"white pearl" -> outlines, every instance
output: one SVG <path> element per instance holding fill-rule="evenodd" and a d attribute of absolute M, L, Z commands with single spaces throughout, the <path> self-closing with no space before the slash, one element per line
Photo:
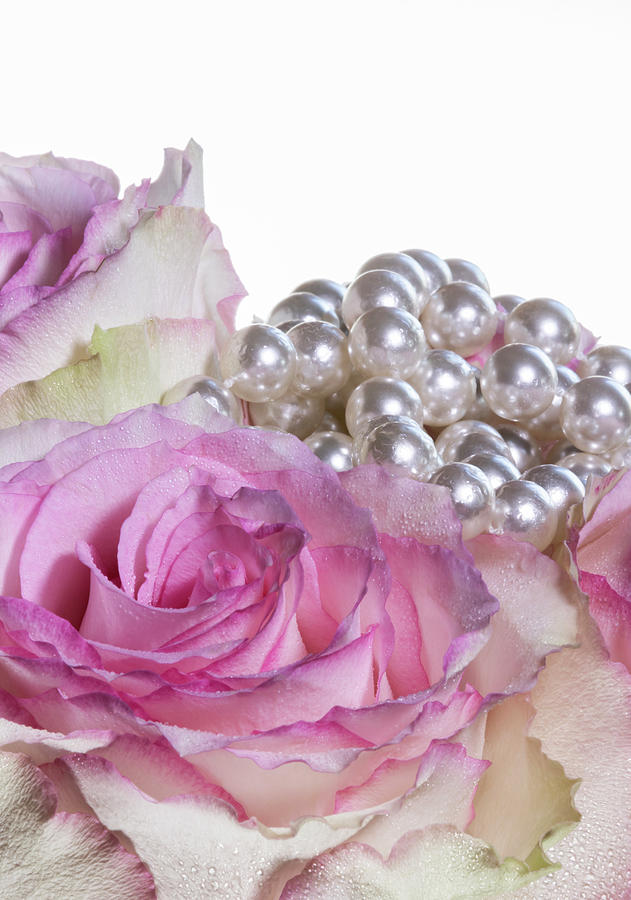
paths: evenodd
<path fill-rule="evenodd" d="M 473 432 L 462 436 L 452 441 L 446 446 L 442 455 L 445 462 L 458 461 L 463 461 L 474 453 L 485 453 L 503 456 L 512 461 L 509 449 L 501 436 L 482 432 Z"/>
<path fill-rule="evenodd" d="M 510 420 L 518 420 L 538 414 L 548 407 L 553 400 L 557 384 L 557 375 L 555 367 L 547 355 L 539 348 L 528 344 L 515 343 L 502 346 L 490 356 L 483 369 L 481 379 L 481 387 L 483 395 L 489 406 L 497 415 Z"/>
<path fill-rule="evenodd" d="M 474 368 L 460 356 L 448 350 L 432 350 L 427 354 L 418 367 L 408 378 L 409 382 L 418 392 L 424 406 L 424 422 L 432 426 L 444 426 L 463 418 L 475 399 L 476 381 Z"/>
<path fill-rule="evenodd" d="M 627 385 L 631 383 L 631 349 L 617 345 L 605 345 L 595 348 L 587 355 L 580 368 L 581 376 L 599 375 L 610 377 L 622 384 Z"/>
<path fill-rule="evenodd" d="M 465 457 L 464 461 L 479 468 L 486 476 L 495 492 L 504 484 L 510 481 L 519 479 L 521 473 L 514 462 L 503 455 L 485 452 L 477 452 Z"/>
<path fill-rule="evenodd" d="M 537 465 L 540 461 L 541 457 L 538 446 L 532 438 L 527 430 L 511 425 L 498 425 L 498 430 L 501 436 L 506 443 L 517 468 L 522 472 Z"/>
<path fill-rule="evenodd" d="M 313 294 L 329 305 L 334 313 L 339 316 L 341 309 L 342 300 L 346 289 L 344 285 L 329 279 L 321 278 L 317 278 L 303 282 L 295 288 L 292 294 L 305 292 Z"/>
<path fill-rule="evenodd" d="M 571 470 L 585 486 L 591 477 L 599 478 L 603 477 L 611 471 L 612 467 L 608 461 L 600 456 L 588 453 L 577 452 L 566 455 L 559 461 L 561 465 Z"/>
<path fill-rule="evenodd" d="M 364 262 L 358 271 L 358 275 L 371 270 L 385 270 L 397 273 L 406 279 L 413 286 L 419 300 L 419 312 L 425 305 L 429 296 L 429 291 L 426 277 L 422 268 L 415 259 L 405 253 L 385 252 L 376 255 Z"/>
<path fill-rule="evenodd" d="M 346 338 L 339 328 L 324 322 L 305 321 L 294 326 L 287 334 L 295 348 L 297 357 L 297 365 L 293 389 L 299 393 L 310 394 L 317 396 L 327 396 L 343 387 L 351 374 L 351 367 Z"/>
<path fill-rule="evenodd" d="M 451 280 L 454 282 L 464 282 L 474 284 L 478 286 L 488 293 L 489 291 L 489 284 L 487 278 L 479 267 L 475 264 L 467 260 L 456 258 L 445 259 L 451 273 Z"/>
<path fill-rule="evenodd" d="M 318 426 L 318 431 L 331 431 L 343 433 L 346 433 L 346 429 L 345 422 L 335 416 L 329 411 L 326 410 Z"/>
<path fill-rule="evenodd" d="M 546 549 L 554 538 L 557 530 L 557 514 L 547 493 L 539 484 L 525 480 L 508 482 L 500 487 L 496 495 L 496 503 L 495 530 L 516 540 L 531 543 L 540 550 Z"/>
<path fill-rule="evenodd" d="M 220 358 L 220 367 L 225 386 L 240 398 L 255 402 L 274 400 L 286 393 L 294 379 L 296 367 L 296 354 L 292 343 L 283 332 L 272 326 L 260 322 L 245 327 L 232 334 L 223 349 Z"/>
<path fill-rule="evenodd" d="M 494 496 L 493 490 L 488 479 L 480 469 L 467 463 L 456 462 L 445 465 L 431 475 L 430 482 L 444 486 L 449 489 L 456 513 L 462 523 L 463 539 L 468 540 L 487 530 L 491 524 Z"/>
<path fill-rule="evenodd" d="M 501 437 L 496 429 L 486 422 L 472 419 L 463 419 L 444 428 L 440 433 L 436 439 L 436 444 L 437 452 L 444 457 L 448 449 L 454 443 L 459 441 L 466 435 L 477 433 L 489 434 L 501 441 Z"/>
<path fill-rule="evenodd" d="M 432 439 L 422 428 L 412 421 L 396 421 L 390 420 L 373 428 L 363 439 L 359 454 L 359 463 L 377 463 L 393 474 L 404 475 L 419 479 L 428 478 L 438 466 L 439 462 Z"/>
<path fill-rule="evenodd" d="M 568 510 L 577 503 L 582 502 L 585 495 L 585 489 L 579 478 L 569 469 L 558 465 L 545 464 L 535 466 L 524 473 L 524 479 L 528 480 L 540 485 L 547 493 L 558 515 L 558 522 L 557 539 L 561 539 L 565 533 L 565 523 Z"/>
<path fill-rule="evenodd" d="M 525 302 L 525 299 L 517 295 L 509 294 L 494 296 L 493 299 L 500 312 L 503 312 L 507 316 L 521 303 Z"/>
<path fill-rule="evenodd" d="M 428 293 L 430 294 L 452 280 L 451 272 L 446 262 L 435 254 L 429 251 L 418 249 L 409 249 L 402 252 L 406 255 L 411 257 L 420 265 L 424 272 L 427 283 Z"/>
<path fill-rule="evenodd" d="M 243 414 L 241 405 L 233 393 L 220 383 L 208 377 L 202 375 L 189 377 L 179 382 L 165 393 L 161 400 L 161 404 L 166 405 L 177 402 L 195 393 L 199 394 L 206 402 L 220 413 L 232 419 L 240 425 L 243 421 Z"/>
<path fill-rule="evenodd" d="M 576 383 L 580 377 L 570 368 L 560 365 L 555 367 L 557 372 L 557 386 L 552 402 L 543 412 L 532 418 L 524 419 L 524 423 L 532 435 L 540 441 L 548 443 L 563 437 L 559 416 L 561 403 L 566 390 L 570 385 Z"/>
<path fill-rule="evenodd" d="M 423 422 L 423 411 L 422 404 L 417 392 L 407 382 L 387 377 L 375 377 L 364 381 L 355 388 L 348 399 L 345 416 L 348 430 L 351 435 L 356 435 L 372 420 L 384 415 L 393 416 L 405 416 L 415 420 L 420 426 Z"/>
<path fill-rule="evenodd" d="M 472 355 L 485 347 L 495 334 L 498 318 L 497 309 L 489 294 L 477 285 L 461 282 L 445 285 L 432 294 L 422 314 L 421 320 L 429 342 L 433 347 L 453 350 L 464 357 Z"/>
<path fill-rule="evenodd" d="M 358 276 L 350 283 L 343 298 L 341 310 L 343 319 L 349 329 L 363 313 L 377 307 L 392 307 L 402 309 L 418 318 L 420 307 L 418 296 L 409 281 L 402 276 L 395 272 L 384 270 L 371 270 Z"/>
<path fill-rule="evenodd" d="M 416 369 L 427 347 L 424 333 L 420 322 L 406 310 L 386 307 L 377 307 L 366 312 L 359 317 L 350 329 L 348 348 L 351 361 L 354 368 L 368 376 L 387 375 L 404 379 Z"/>
<path fill-rule="evenodd" d="M 623 443 L 631 431 L 631 397 L 625 387 L 613 379 L 603 376 L 590 376 L 568 387 L 561 404 L 560 413 L 561 426 L 566 437 L 580 450 L 590 453 L 599 453 L 611 450 Z"/>
<path fill-rule="evenodd" d="M 573 444 L 565 440 L 560 440 L 547 449 L 545 456 L 546 463 L 560 463 L 561 460 L 568 455 L 580 452 Z"/>
<path fill-rule="evenodd" d="M 523 302 L 510 312 L 504 325 L 504 337 L 506 342 L 519 342 L 539 346 L 556 364 L 565 364 L 575 357 L 580 339 L 580 326 L 570 309 L 558 301 L 548 298 L 540 298 Z"/>
<path fill-rule="evenodd" d="M 337 326 L 339 325 L 339 317 L 329 302 L 320 298 L 314 294 L 307 292 L 298 292 L 290 295 L 277 303 L 272 309 L 268 318 L 268 323 L 277 327 L 284 322 L 293 321 L 325 321 Z"/>
<path fill-rule="evenodd" d="M 312 433 L 318 426 L 324 414 L 324 401 L 321 397 L 300 395 L 292 391 L 287 393 L 275 400 L 257 403 L 250 402 L 248 406 L 249 417 L 252 424 L 269 429 L 278 429 L 293 434 L 302 439 Z"/>
<path fill-rule="evenodd" d="M 321 461 L 325 462 L 338 472 L 346 471 L 353 467 L 352 454 L 352 439 L 348 436 L 335 431 L 316 431 L 305 439 L 305 443 Z"/>

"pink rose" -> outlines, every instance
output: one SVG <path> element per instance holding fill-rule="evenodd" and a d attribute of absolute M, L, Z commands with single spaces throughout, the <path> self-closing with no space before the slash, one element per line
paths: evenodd
<path fill-rule="evenodd" d="M 377 896 L 407 896 L 442 884 L 466 897 L 489 885 L 496 891 L 516 888 L 535 877 L 528 865 L 500 864 L 483 834 L 467 834 L 476 789 L 491 757 L 500 773 L 508 760 L 486 725 L 488 713 L 503 696 L 522 701 L 549 653 L 574 639 L 575 611 L 567 581 L 558 566 L 528 545 L 485 536 L 465 550 L 446 490 L 362 466 L 339 477 L 292 436 L 236 427 L 193 396 L 179 406 L 141 408 L 100 427 L 39 421 L 0 432 L 0 623 L 0 806 L 18 795 L 30 798 L 7 839 L 8 859 L 26 845 L 33 879 L 50 877 L 37 862 L 58 845 L 56 893 L 70 895 L 90 872 L 90 855 L 70 852 L 82 833 L 115 889 L 96 896 L 285 898 L 327 896 L 346 871 L 362 897 L 362 883 L 393 886 Z M 546 814 L 519 807 L 512 831 L 491 816 L 488 829 L 502 844 L 502 857 L 517 847 L 524 860 L 569 805 L 570 784 L 534 749 Z M 479 794 L 482 825 L 498 789 L 492 781 Z M 12 897 L 10 864 L 0 882 Z M 525 741 L 527 715 L 516 736 Z"/>

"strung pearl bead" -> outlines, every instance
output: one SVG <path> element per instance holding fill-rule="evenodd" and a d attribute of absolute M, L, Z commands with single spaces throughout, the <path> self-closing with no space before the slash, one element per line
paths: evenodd
<path fill-rule="evenodd" d="M 346 433 L 345 421 L 341 420 L 328 411 L 325 412 L 318 426 L 318 431 L 331 431 L 343 433 Z"/>
<path fill-rule="evenodd" d="M 558 513 L 558 526 L 556 538 L 560 539 L 564 536 L 567 513 L 571 506 L 582 501 L 585 495 L 585 489 L 583 484 L 573 471 L 560 465 L 542 464 L 529 469 L 524 474 L 523 478 L 540 485 L 547 493 L 553 506 Z"/>
<path fill-rule="evenodd" d="M 270 401 L 278 398 L 287 392 L 294 379 L 296 368 L 296 353 L 292 343 L 285 334 L 275 327 L 260 322 L 245 327 L 232 334 L 224 347 L 220 357 L 220 367 L 225 386 L 240 398 L 255 402 Z"/>
<path fill-rule="evenodd" d="M 460 356 L 448 350 L 431 350 L 425 357 L 415 371 L 408 376 L 409 383 L 417 390 L 423 404 L 425 423 L 434 426 L 444 426 L 455 422 L 463 417 L 474 401 L 476 390 L 475 369 Z"/>
<path fill-rule="evenodd" d="M 603 477 L 611 471 L 612 467 L 608 461 L 600 456 L 593 454 L 578 452 L 565 455 L 558 463 L 569 469 L 575 474 L 585 486 L 591 476 L 598 478 Z"/>
<path fill-rule="evenodd" d="M 500 487 L 496 495 L 496 503 L 495 530 L 516 540 L 531 543 L 540 550 L 546 549 L 554 538 L 557 528 L 557 514 L 547 493 L 540 485 L 527 480 L 509 481 Z"/>
<path fill-rule="evenodd" d="M 558 463 L 565 457 L 571 454 L 579 452 L 575 446 L 566 440 L 560 440 L 550 447 L 545 454 L 545 459 L 546 463 Z"/>
<path fill-rule="evenodd" d="M 451 273 L 451 280 L 454 282 L 464 282 L 473 284 L 478 286 L 488 293 L 489 291 L 489 284 L 487 278 L 479 267 L 475 264 L 467 260 L 457 258 L 445 259 Z"/>
<path fill-rule="evenodd" d="M 377 463 L 393 474 L 404 475 L 419 479 L 428 478 L 438 466 L 439 462 L 432 439 L 422 428 L 412 421 L 402 421 L 390 420 L 376 426 L 365 435 L 358 450 L 358 462 L 363 463 Z"/>
<path fill-rule="evenodd" d="M 493 299 L 500 312 L 504 313 L 508 316 L 517 306 L 525 301 L 525 299 L 517 295 L 508 294 L 496 296 Z"/>
<path fill-rule="evenodd" d="M 580 368 L 580 372 L 583 377 L 595 375 L 610 377 L 622 384 L 627 385 L 631 383 L 631 349 L 623 346 L 615 345 L 604 345 L 595 348 L 587 355 Z"/>
<path fill-rule="evenodd" d="M 353 368 L 367 376 L 387 375 L 404 379 L 416 369 L 426 349 L 425 335 L 419 321 L 406 310 L 386 307 L 377 307 L 366 312 L 359 317 L 350 329 L 348 349 Z"/>
<path fill-rule="evenodd" d="M 436 439 L 436 444 L 437 452 L 444 457 L 449 447 L 456 442 L 461 440 L 464 436 L 472 434 L 489 434 L 500 440 L 502 440 L 497 430 L 489 424 L 483 421 L 471 419 L 463 419 L 446 427 L 442 430 Z"/>
<path fill-rule="evenodd" d="M 429 251 L 418 249 L 409 249 L 401 252 L 414 259 L 422 268 L 426 278 L 428 294 L 430 294 L 452 280 L 451 272 L 446 262 L 435 254 Z"/>
<path fill-rule="evenodd" d="M 292 294 L 306 292 L 316 296 L 321 300 L 327 303 L 335 314 L 339 316 L 341 309 L 342 300 L 346 289 L 343 285 L 335 281 L 323 278 L 318 278 L 303 282 L 295 288 Z"/>
<path fill-rule="evenodd" d="M 518 420 L 538 414 L 548 407 L 553 400 L 557 384 L 557 374 L 554 366 L 543 350 L 528 344 L 517 343 L 506 345 L 495 351 L 487 361 L 482 371 L 481 382 L 482 393 L 489 406 L 497 415 L 510 420 Z"/>
<path fill-rule="evenodd" d="M 294 392 L 288 392 L 279 398 L 272 401 L 260 402 L 250 402 L 248 406 L 249 416 L 252 424 L 269 429 L 278 429 L 295 435 L 300 438 L 305 438 L 317 428 L 324 414 L 324 400 L 316 396 L 300 395 Z"/>
<path fill-rule="evenodd" d="M 599 453 L 611 450 L 623 443 L 631 431 L 631 397 L 625 387 L 613 379 L 598 375 L 588 377 L 569 387 L 564 396 L 560 410 L 560 421 L 564 434 L 578 449 L 590 453 Z"/>
<path fill-rule="evenodd" d="M 371 421 L 381 416 L 404 416 L 415 420 L 419 426 L 423 424 L 423 407 L 418 393 L 407 382 L 387 377 L 375 377 L 364 381 L 353 390 L 346 406 L 346 424 L 350 435 L 357 435 Z"/>
<path fill-rule="evenodd" d="M 463 539 L 468 540 L 487 530 L 491 524 L 494 493 L 487 476 L 477 467 L 468 463 L 454 462 L 443 466 L 431 475 L 430 482 L 444 486 L 449 489 L 456 513 L 462 523 Z"/>
<path fill-rule="evenodd" d="M 519 342 L 534 345 L 540 348 L 557 364 L 567 363 L 576 355 L 580 338 L 580 326 L 570 309 L 558 301 L 548 298 L 541 298 L 522 302 L 515 307 L 507 317 L 504 328 L 504 338 L 507 343 Z"/>
<path fill-rule="evenodd" d="M 494 491 L 497 491 L 503 484 L 520 478 L 520 471 L 512 460 L 502 455 L 494 453 L 478 452 L 466 457 L 464 461 L 479 468 L 486 476 Z"/>
<path fill-rule="evenodd" d="M 537 445 L 527 430 L 511 425 L 499 425 L 498 430 L 501 436 L 508 446 L 511 456 L 518 469 L 522 472 L 529 468 L 535 466 L 540 462 L 541 456 Z"/>
<path fill-rule="evenodd" d="M 423 270 L 417 261 L 405 253 L 386 252 L 377 254 L 364 262 L 358 271 L 358 275 L 371 270 L 385 270 L 394 272 L 405 278 L 413 286 L 419 300 L 419 312 L 426 304 L 429 294 L 427 280 Z"/>
<path fill-rule="evenodd" d="M 433 347 L 453 350 L 464 357 L 472 355 L 485 347 L 495 334 L 498 318 L 497 308 L 488 293 L 478 286 L 470 283 L 458 282 L 445 285 L 432 294 L 421 316 L 421 320 L 429 342 Z"/>
<path fill-rule="evenodd" d="M 343 320 L 349 329 L 362 314 L 374 308 L 381 307 L 392 307 L 405 310 L 413 316 L 418 317 L 420 306 L 418 296 L 409 281 L 402 276 L 395 272 L 384 270 L 371 270 L 356 277 L 348 287 L 343 299 L 341 309 Z"/>
<path fill-rule="evenodd" d="M 538 415 L 532 418 L 524 419 L 524 423 L 532 435 L 536 438 L 547 443 L 563 437 L 559 416 L 561 403 L 566 390 L 573 384 L 579 381 L 579 376 L 571 369 L 560 365 L 555 367 L 557 372 L 557 387 L 551 404 Z"/>
<path fill-rule="evenodd" d="M 243 421 L 243 415 L 241 405 L 232 392 L 215 380 L 202 375 L 188 378 L 181 381 L 167 391 L 160 400 L 163 405 L 168 405 L 182 400 L 187 396 L 197 393 L 211 406 L 215 408 L 218 412 L 232 419 L 240 425 Z"/>
<path fill-rule="evenodd" d="M 339 325 L 339 318 L 335 310 L 328 301 L 322 299 L 314 294 L 305 291 L 294 293 L 277 303 L 272 309 L 268 318 L 268 323 L 275 326 L 290 321 L 324 321 L 337 326 Z"/>
<path fill-rule="evenodd" d="M 288 336 L 295 348 L 297 357 L 297 365 L 294 383 L 294 390 L 301 393 L 324 397 L 333 393 L 345 385 L 351 373 L 351 367 L 346 338 L 339 328 L 326 322 L 306 321 L 296 325 L 289 330 Z"/>
<path fill-rule="evenodd" d="M 455 461 L 462 461 L 474 454 L 482 453 L 499 455 L 511 459 L 510 452 L 501 436 L 487 433 L 475 432 L 463 436 L 449 443 L 444 450 L 443 457 L 446 462 Z"/>
<path fill-rule="evenodd" d="M 335 431 L 316 431 L 306 438 L 305 442 L 319 459 L 329 465 L 337 472 L 346 471 L 353 467 L 352 452 L 352 441 L 350 437 Z"/>

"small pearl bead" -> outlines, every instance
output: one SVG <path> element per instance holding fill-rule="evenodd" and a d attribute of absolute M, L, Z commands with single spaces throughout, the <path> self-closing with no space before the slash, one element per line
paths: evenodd
<path fill-rule="evenodd" d="M 330 303 L 309 292 L 298 292 L 290 295 L 275 305 L 269 314 L 268 323 L 277 327 L 284 322 L 292 321 L 324 321 L 337 326 L 339 325 L 339 318 Z"/>
<path fill-rule="evenodd" d="M 506 345 L 495 351 L 487 361 L 483 369 L 481 380 L 482 393 L 489 406 L 497 415 L 510 420 L 518 420 L 538 414 L 548 407 L 553 400 L 557 384 L 557 375 L 555 367 L 543 351 L 532 345 L 517 343 Z"/>
<path fill-rule="evenodd" d="M 346 433 L 346 427 L 344 421 L 338 418 L 328 411 L 325 411 L 324 415 L 318 426 L 318 431 L 331 431 L 343 433 Z"/>
<path fill-rule="evenodd" d="M 352 456 L 352 441 L 350 437 L 335 431 L 316 431 L 304 440 L 305 442 L 319 459 L 329 465 L 337 472 L 346 471 L 353 467 Z"/>
<path fill-rule="evenodd" d="M 405 310 L 413 316 L 418 317 L 420 305 L 416 292 L 408 280 L 395 272 L 384 270 L 371 270 L 356 277 L 348 287 L 344 296 L 341 309 L 343 320 L 349 329 L 363 313 L 377 307 L 392 307 Z"/>
<path fill-rule="evenodd" d="M 532 435 L 540 441 L 548 443 L 563 437 L 559 416 L 561 403 L 566 390 L 570 385 L 579 381 L 579 376 L 571 369 L 560 365 L 556 367 L 557 373 L 557 387 L 551 404 L 542 412 L 533 418 L 524 419 L 524 423 Z"/>
<path fill-rule="evenodd" d="M 387 377 L 374 377 L 363 382 L 355 388 L 348 399 L 345 416 L 348 430 L 351 435 L 356 435 L 372 420 L 384 415 L 393 416 L 405 416 L 415 420 L 420 426 L 423 422 L 423 411 L 422 404 L 417 392 L 407 382 Z"/>
<path fill-rule="evenodd" d="M 485 475 L 488 479 L 494 491 L 497 491 L 503 484 L 520 478 L 520 471 L 512 460 L 502 455 L 485 452 L 479 452 L 467 456 L 464 461 L 479 468 Z"/>
<path fill-rule="evenodd" d="M 586 376 L 599 375 L 612 378 L 622 384 L 627 385 L 631 382 L 631 349 L 617 345 L 605 345 L 595 348 L 587 355 L 580 368 L 581 375 Z"/>
<path fill-rule="evenodd" d="M 350 330 L 348 349 L 353 368 L 368 376 L 387 375 L 404 379 L 416 369 L 426 349 L 426 341 L 422 327 L 417 319 L 403 309 L 384 307 L 377 307 L 366 312 L 356 320 Z"/>
<path fill-rule="evenodd" d="M 425 305 L 429 296 L 429 291 L 426 277 L 422 268 L 412 257 L 404 253 L 386 252 L 375 255 L 364 262 L 358 271 L 358 275 L 368 271 L 377 270 L 385 270 L 397 273 L 408 281 L 416 292 L 419 302 L 419 313 Z"/>
<path fill-rule="evenodd" d="M 528 480 L 540 485 L 547 493 L 558 515 L 558 528 L 556 536 L 559 540 L 564 536 L 567 513 L 571 506 L 582 501 L 585 495 L 585 488 L 577 476 L 569 469 L 558 465 L 544 464 L 535 466 L 524 473 L 524 479 Z"/>
<path fill-rule="evenodd" d="M 468 540 L 487 530 L 491 523 L 494 493 L 489 481 L 482 471 L 476 467 L 466 463 L 457 462 L 446 465 L 435 471 L 429 482 L 448 487 L 458 518 L 462 521 L 463 539 Z"/>
<path fill-rule="evenodd" d="M 500 311 L 508 315 L 521 303 L 525 302 L 525 299 L 517 295 L 507 294 L 493 297 L 494 302 Z"/>
<path fill-rule="evenodd" d="M 310 293 L 316 296 L 321 300 L 327 303 L 336 315 L 340 315 L 342 301 L 346 288 L 340 283 L 323 278 L 309 280 L 302 283 L 295 288 L 292 294 L 305 292 Z"/>
<path fill-rule="evenodd" d="M 521 342 L 539 347 L 557 364 L 567 363 L 576 356 L 580 338 L 580 326 L 570 309 L 558 301 L 546 298 L 525 301 L 518 305 L 507 317 L 504 328 L 504 338 L 507 343 Z"/>
<path fill-rule="evenodd" d="M 422 314 L 422 323 L 429 342 L 433 347 L 453 350 L 464 357 L 472 355 L 485 347 L 495 334 L 498 318 L 497 308 L 488 294 L 477 285 L 459 282 L 445 285 L 432 294 Z"/>
<path fill-rule="evenodd" d="M 465 435 L 480 433 L 493 435 L 496 439 L 502 440 L 497 430 L 486 422 L 478 420 L 468 419 L 463 419 L 444 428 L 436 439 L 436 445 L 437 451 L 441 456 L 445 455 L 449 447 L 456 442 L 460 441 Z"/>
<path fill-rule="evenodd" d="M 559 461 L 561 465 L 571 470 L 585 486 L 591 476 L 598 478 L 606 475 L 611 471 L 612 467 L 607 460 L 600 456 L 588 453 L 577 452 L 566 455 Z"/>
<path fill-rule="evenodd" d="M 611 450 L 623 443 L 631 431 L 631 397 L 625 387 L 613 379 L 603 376 L 590 376 L 569 387 L 561 403 L 560 418 L 562 429 L 567 438 L 580 450 L 590 453 L 599 453 Z"/>
<path fill-rule="evenodd" d="M 395 421 L 390 420 L 372 429 L 363 439 L 359 454 L 359 463 L 377 463 L 393 474 L 404 475 L 419 479 L 428 478 L 437 467 L 439 463 L 432 438 L 414 422 Z"/>
<path fill-rule="evenodd" d="M 287 335 L 296 349 L 297 363 L 294 390 L 300 393 L 322 396 L 330 395 L 345 385 L 351 373 L 351 367 L 346 338 L 339 328 L 324 322 L 305 321 L 291 328 Z"/>
<path fill-rule="evenodd" d="M 232 334 L 223 349 L 220 358 L 220 367 L 225 386 L 240 398 L 255 402 L 274 400 L 286 393 L 293 381 L 296 368 L 296 354 L 293 345 L 286 335 L 275 327 L 260 322 L 245 327 Z"/>
<path fill-rule="evenodd" d="M 510 425 L 501 425 L 497 427 L 501 436 L 506 443 L 513 459 L 518 469 L 522 472 L 538 464 L 541 458 L 538 446 L 532 438 L 527 430 Z"/>
<path fill-rule="evenodd" d="M 475 399 L 476 381 L 474 368 L 460 356 L 448 350 L 432 350 L 427 354 L 418 367 L 408 378 L 409 382 L 418 392 L 424 407 L 424 423 L 434 426 L 444 426 L 463 418 Z"/>
<path fill-rule="evenodd" d="M 294 392 L 289 392 L 277 399 L 260 403 L 250 402 L 248 406 L 249 416 L 252 424 L 269 429 L 278 429 L 293 434 L 302 439 L 312 433 L 318 426 L 324 414 L 324 401 L 321 397 L 300 395 Z"/>
<path fill-rule="evenodd" d="M 442 454 L 445 462 L 458 461 L 463 461 L 474 453 L 480 453 L 497 454 L 511 460 L 510 451 L 501 436 L 477 432 L 465 434 L 465 435 L 449 443 Z"/>
<path fill-rule="evenodd" d="M 442 259 L 432 252 L 420 249 L 409 249 L 402 252 L 406 255 L 412 257 L 422 268 L 426 277 L 428 293 L 430 294 L 452 280 L 451 272 L 446 262 Z"/>
<path fill-rule="evenodd" d="M 199 394 L 206 402 L 220 413 L 232 419 L 240 425 L 243 421 L 243 415 L 241 405 L 233 393 L 216 380 L 203 376 L 193 376 L 178 383 L 164 394 L 161 400 L 162 405 L 166 405 L 177 402 L 195 393 Z"/>
<path fill-rule="evenodd" d="M 488 293 L 489 291 L 489 283 L 481 269 L 475 264 L 467 260 L 455 258 L 445 260 L 451 272 L 451 280 L 454 282 L 464 282 L 473 284 L 478 286 Z"/>
<path fill-rule="evenodd" d="M 540 550 L 546 549 L 554 538 L 557 528 L 557 514 L 546 491 L 536 483 L 525 480 L 508 482 L 500 487 L 496 495 L 496 508 L 495 529 L 501 533 L 517 540 L 531 543 Z"/>

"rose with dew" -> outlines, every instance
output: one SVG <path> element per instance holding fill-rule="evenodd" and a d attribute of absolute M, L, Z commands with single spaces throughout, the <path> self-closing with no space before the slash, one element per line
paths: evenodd
<path fill-rule="evenodd" d="M 456 897 L 521 889 L 550 868 L 539 842 L 575 817 L 569 779 L 527 734 L 531 711 L 526 695 L 550 652 L 574 641 L 576 610 L 571 583 L 560 567 L 532 547 L 499 537 L 479 538 L 466 550 L 446 490 L 364 466 L 338 477 L 293 436 L 240 427 L 211 411 L 197 396 L 170 407 L 145 406 L 98 428 L 79 423 L 29 422 L 0 432 L 0 700 L 1 802 L 10 820 L 0 855 L 0 881 L 7 896 L 228 897 Z"/>
<path fill-rule="evenodd" d="M 0 153 L 0 427 L 42 417 L 107 422 L 115 413 L 160 399 L 161 393 L 182 378 L 214 370 L 215 348 L 233 328 L 235 308 L 244 291 L 222 243 L 220 232 L 204 213 L 200 149 L 192 140 L 185 151 L 166 150 L 163 171 L 157 180 L 130 187 L 118 199 L 118 178 L 107 168 L 88 162 L 45 156 L 15 158 Z"/>

